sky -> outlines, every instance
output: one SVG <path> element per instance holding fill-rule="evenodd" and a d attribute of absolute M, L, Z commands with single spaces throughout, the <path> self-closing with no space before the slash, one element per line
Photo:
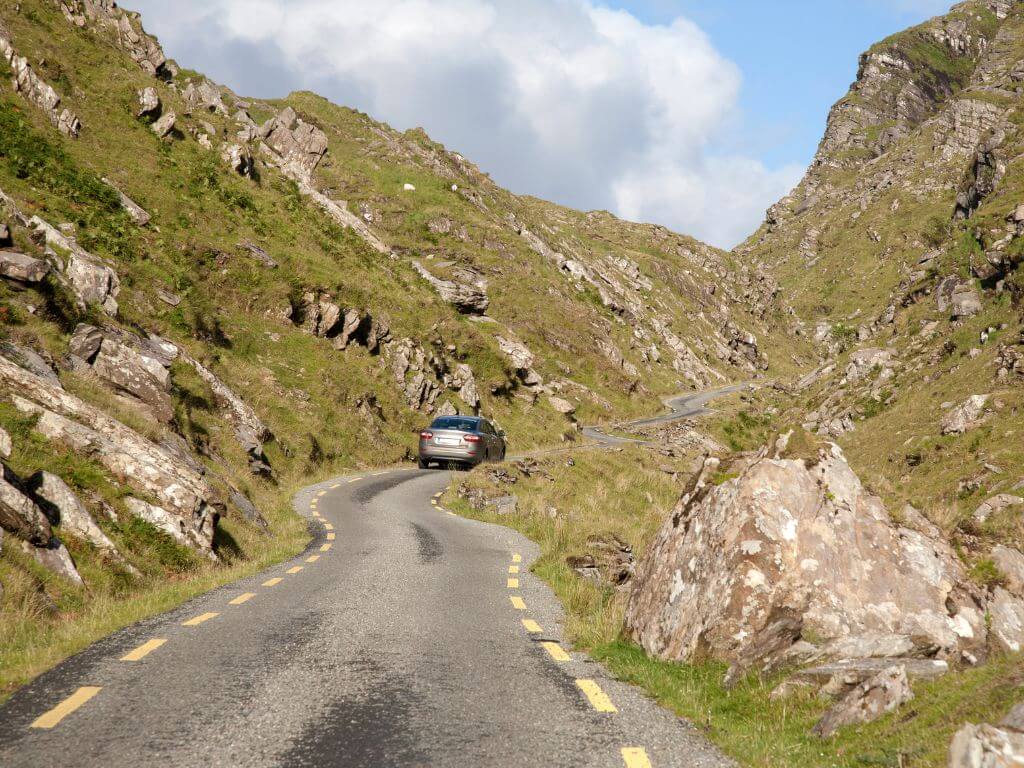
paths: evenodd
<path fill-rule="evenodd" d="M 795 186 L 814 154 L 830 106 L 845 93 L 855 76 L 858 54 L 885 36 L 947 10 L 952 0 L 506 0 L 175 0 L 132 0 L 126 4 L 142 12 L 146 29 L 160 38 L 169 56 L 246 96 L 275 99 L 296 90 L 312 90 L 401 129 L 422 127 L 436 140 L 471 159 L 504 187 L 584 210 L 605 209 L 631 220 L 659 223 L 724 248 L 733 247 L 759 226 L 766 208 Z"/>

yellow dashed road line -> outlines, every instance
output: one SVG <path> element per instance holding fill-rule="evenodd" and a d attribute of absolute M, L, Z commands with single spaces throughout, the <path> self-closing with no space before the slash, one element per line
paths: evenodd
<path fill-rule="evenodd" d="M 520 563 L 522 560 L 521 554 L 515 553 L 512 556 L 512 562 L 515 563 Z"/>
<path fill-rule="evenodd" d="M 330 486 L 330 489 L 334 490 L 340 487 L 340 483 L 335 483 Z"/>
<path fill-rule="evenodd" d="M 336 538 L 336 534 L 332 532 L 326 534 L 326 537 L 327 541 L 334 541 Z"/>
<path fill-rule="evenodd" d="M 644 749 L 640 747 L 626 747 L 621 750 L 622 757 L 626 768 L 652 768 L 650 761 Z"/>
<path fill-rule="evenodd" d="M 120 661 L 138 661 L 167 642 L 166 639 L 152 639 L 141 645 L 122 657 Z"/>
<path fill-rule="evenodd" d="M 334 530 L 334 526 L 330 523 L 325 523 L 324 526 L 325 530 L 329 531 L 333 531 Z"/>
<path fill-rule="evenodd" d="M 513 607 L 519 610 L 526 610 L 526 605 L 522 598 L 518 596 L 510 596 L 510 600 Z"/>
<path fill-rule="evenodd" d="M 321 546 L 320 551 L 322 552 L 326 552 L 330 550 L 332 546 L 332 544 L 328 543 L 326 543 Z"/>
<path fill-rule="evenodd" d="M 317 499 L 326 495 L 326 491 L 322 490 L 317 493 Z"/>
<path fill-rule="evenodd" d="M 596 682 L 590 679 L 577 679 L 576 684 L 584 694 L 593 708 L 599 712 L 614 713 L 618 711 L 609 698 Z"/>
<path fill-rule="evenodd" d="M 543 631 L 540 625 L 536 621 L 529 619 L 522 619 L 521 621 L 523 626 L 527 632 L 532 633 L 540 633 Z"/>
<path fill-rule="evenodd" d="M 303 570 L 303 566 L 294 566 L 286 571 L 287 574 L 292 575 L 290 574 L 295 574 Z"/>
<path fill-rule="evenodd" d="M 353 477 L 355 478 L 351 478 L 346 482 L 350 483 L 353 483 L 358 481 L 362 479 L 361 477 Z"/>
<path fill-rule="evenodd" d="M 254 593 L 243 593 L 229 602 L 230 605 L 240 605 L 246 602 L 257 595 Z"/>
<path fill-rule="evenodd" d="M 320 555 L 312 555 L 306 559 L 307 564 L 308 563 L 314 563 L 318 561 L 320 557 Z"/>
<path fill-rule="evenodd" d="M 89 686 L 83 686 L 55 707 L 37 718 L 29 727 L 41 729 L 49 729 L 54 727 L 64 718 L 78 709 L 101 691 L 101 687 Z"/>
<path fill-rule="evenodd" d="M 507 578 L 507 588 L 512 589 L 519 589 L 519 578 Z"/>
<path fill-rule="evenodd" d="M 213 618 L 217 617 L 220 614 L 216 612 L 207 612 L 199 615 L 187 621 L 183 622 L 182 626 L 186 626 L 190 627 L 197 626 Z"/>
<path fill-rule="evenodd" d="M 561 647 L 558 643 L 552 642 L 542 642 L 541 644 L 553 659 L 560 662 L 571 661 L 571 657 Z"/>
<path fill-rule="evenodd" d="M 275 586 L 280 583 L 283 579 L 279 577 L 275 577 L 268 580 L 263 583 L 262 586 L 267 587 L 271 587 Z"/>
<path fill-rule="evenodd" d="M 510 566 L 509 565 L 508 573 L 511 574 L 519 574 L 520 570 L 519 566 L 514 565 Z"/>

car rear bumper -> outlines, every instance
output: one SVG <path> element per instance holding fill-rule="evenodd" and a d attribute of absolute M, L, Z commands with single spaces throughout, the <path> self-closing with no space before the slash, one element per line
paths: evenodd
<path fill-rule="evenodd" d="M 462 447 L 440 446 L 425 444 L 419 447 L 419 456 L 422 460 L 445 461 L 453 461 L 478 463 L 483 455 L 482 449 L 477 448 L 471 449 Z"/>

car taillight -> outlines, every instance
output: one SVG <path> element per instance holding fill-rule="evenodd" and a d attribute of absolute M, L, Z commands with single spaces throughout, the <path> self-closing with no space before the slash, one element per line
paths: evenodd
<path fill-rule="evenodd" d="M 471 435 L 466 435 L 462 438 L 467 442 L 474 443 L 479 442 L 481 438 L 479 436 L 470 434 Z"/>
<path fill-rule="evenodd" d="M 427 440 L 431 439 L 433 437 L 433 433 L 429 431 L 424 431 L 420 433 L 420 437 Z"/>

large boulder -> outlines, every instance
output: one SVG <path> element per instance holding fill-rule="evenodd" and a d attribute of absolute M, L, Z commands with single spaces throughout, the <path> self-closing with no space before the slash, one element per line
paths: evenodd
<path fill-rule="evenodd" d="M 914 654 L 955 658 L 985 645 L 986 631 L 983 611 L 966 582 L 965 572 L 947 544 L 893 523 L 880 499 L 865 490 L 836 444 L 807 445 L 807 435 L 798 440 L 797 458 L 788 458 L 788 435 L 728 472 L 737 476 L 720 483 L 718 461 L 710 458 L 665 523 L 639 567 L 625 617 L 628 634 L 655 657 L 679 661 L 706 656 L 733 663 L 732 680 L 742 670 L 840 653 L 839 646 L 885 634 Z"/>
<path fill-rule="evenodd" d="M 95 305 L 111 316 L 116 316 L 118 311 L 117 297 L 120 291 L 120 280 L 114 269 L 80 246 L 74 237 L 68 236 L 38 216 L 33 216 L 29 222 L 38 236 L 42 237 L 48 246 L 67 255 L 63 270 L 63 276 L 79 301 L 85 306 Z"/>
<path fill-rule="evenodd" d="M 52 572 L 78 585 L 82 585 L 84 583 L 67 548 L 58 538 L 54 537 L 46 546 L 32 546 L 27 543 L 23 543 L 24 550 L 33 556 L 38 563 Z"/>
<path fill-rule="evenodd" d="M 315 126 L 300 119 L 291 107 L 287 107 L 276 116 L 267 121 L 259 130 L 259 135 L 264 139 L 266 147 L 273 151 L 283 169 L 293 175 L 308 180 L 328 150 L 328 141 L 325 133 Z"/>
<path fill-rule="evenodd" d="M 37 352 L 31 348 L 0 340 L 0 355 L 40 377 L 56 387 L 61 387 L 59 379 L 47 361 Z"/>

